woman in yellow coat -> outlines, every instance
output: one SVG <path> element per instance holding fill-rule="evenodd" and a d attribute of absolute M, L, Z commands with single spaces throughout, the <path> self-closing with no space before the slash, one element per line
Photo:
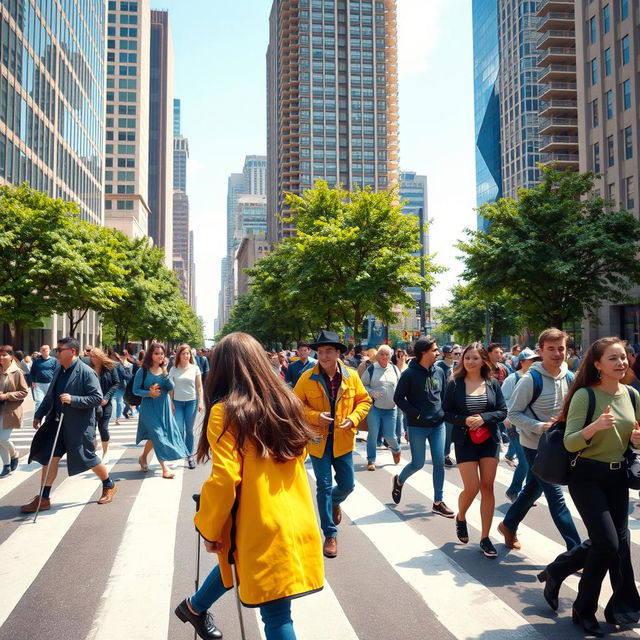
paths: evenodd
<path fill-rule="evenodd" d="M 206 420 L 207 430 L 202 432 L 197 452 L 198 462 L 212 458 L 212 473 L 202 488 L 199 510 L 195 518 L 196 527 L 204 539 L 207 551 L 217 553 L 219 562 L 196 593 L 179 604 L 175 614 L 184 622 L 190 622 L 202 638 L 221 638 L 222 634 L 215 626 L 208 609 L 227 590 L 233 586 L 231 567 L 228 560 L 230 549 L 237 569 L 240 599 L 246 607 L 260 607 L 267 640 L 295 640 L 291 616 L 291 599 L 323 589 L 324 574 L 321 542 L 304 463 L 307 444 L 314 435 L 306 424 L 301 403 L 271 366 L 262 348 L 254 338 L 244 333 L 231 333 L 214 348 L 206 389 L 208 409 Z"/>

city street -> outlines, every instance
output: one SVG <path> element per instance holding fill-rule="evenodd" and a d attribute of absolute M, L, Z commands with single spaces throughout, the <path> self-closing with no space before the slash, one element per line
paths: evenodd
<path fill-rule="evenodd" d="M 192 520 L 194 505 L 191 497 L 207 476 L 207 465 L 190 472 L 182 463 L 174 463 L 175 480 L 163 480 L 154 459 L 149 474 L 142 473 L 137 462 L 141 447 L 135 447 L 136 419 L 112 427 L 112 442 L 107 464 L 120 489 L 111 505 L 97 506 L 100 485 L 91 472 L 69 479 L 63 465 L 52 494 L 52 510 L 41 514 L 36 525 L 17 508 L 38 493 L 39 466 L 22 463 L 18 471 L 0 482 L 0 548 L 2 587 L 0 602 L 0 637 L 18 640 L 45 638 L 52 640 L 179 640 L 193 637 L 193 630 L 174 617 L 173 610 L 180 600 L 193 592 L 196 546 Z M 390 500 L 391 479 L 396 470 L 389 451 L 379 451 L 377 471 L 367 472 L 362 442 L 355 457 L 357 488 L 345 503 L 339 538 L 339 557 L 326 561 L 326 583 L 322 593 L 293 601 L 295 630 L 301 640 L 348 640 L 450 638 L 579 638 L 583 636 L 570 621 L 570 608 L 578 580 L 574 575 L 562 589 L 559 616 L 552 615 L 534 575 L 563 548 L 542 498 L 518 531 L 524 550 L 508 552 L 494 534 L 500 558 L 494 561 L 485 558 L 478 550 L 479 511 L 476 504 L 468 516 L 471 541 L 465 548 L 455 538 L 453 521 L 431 514 L 431 465 L 409 480 L 398 508 Z M 226 638 L 237 639 L 240 635 L 233 594 L 228 592 L 214 608 L 215 617 Z M 503 495 L 513 471 L 502 461 L 498 470 L 496 524 L 507 505 Z M 640 508 L 632 499 L 631 529 L 636 572 L 639 576 Z M 445 501 L 454 507 L 461 482 L 456 468 L 446 470 Z M 249 639 L 262 638 L 258 610 L 243 609 Z M 15 434 L 16 445 L 25 455 L 32 436 L 29 411 L 24 428 Z M 216 558 L 202 551 L 201 580 Z M 638 637 L 633 631 L 616 632 L 616 638 Z M 408 445 L 403 444 L 403 461 L 408 460 Z M 585 531 L 571 505 L 582 535 Z"/>

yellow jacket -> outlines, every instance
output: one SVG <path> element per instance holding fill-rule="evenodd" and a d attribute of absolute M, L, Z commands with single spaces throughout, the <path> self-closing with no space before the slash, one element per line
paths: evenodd
<path fill-rule="evenodd" d="M 342 374 L 342 382 L 337 396 L 334 420 L 333 453 L 336 458 L 354 450 L 357 427 L 367 415 L 371 407 L 372 401 L 355 370 L 347 367 L 339 362 L 338 365 Z M 320 458 L 324 455 L 328 433 L 328 427 L 319 425 L 319 415 L 323 412 L 330 412 L 330 402 L 328 392 L 320 372 L 320 366 L 317 362 L 314 368 L 303 373 L 295 387 L 294 391 L 304 404 L 306 418 L 310 425 L 314 428 L 318 435 L 317 441 L 312 442 L 308 448 L 310 455 Z M 355 428 L 345 429 L 336 427 L 348 418 L 353 422 Z"/>
<path fill-rule="evenodd" d="M 271 457 L 259 458 L 253 444 L 245 444 L 243 456 L 236 449 L 236 439 L 231 429 L 222 436 L 224 408 L 222 404 L 215 404 L 211 411 L 206 435 L 212 452 L 212 469 L 210 477 L 202 486 L 200 508 L 194 519 L 196 527 L 206 540 L 223 542 L 223 549 L 218 555 L 223 582 L 227 588 L 232 586 L 231 568 L 228 561 L 232 520 L 231 513 L 237 498 L 236 527 L 236 549 L 234 557 L 238 572 L 240 599 L 247 606 L 257 606 L 279 599 L 306 594 L 323 589 L 324 569 L 321 542 L 304 461 L 305 455 L 285 463 L 275 462 Z"/>

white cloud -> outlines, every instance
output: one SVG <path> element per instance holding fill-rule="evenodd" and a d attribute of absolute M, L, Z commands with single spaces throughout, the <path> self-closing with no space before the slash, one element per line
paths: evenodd
<path fill-rule="evenodd" d="M 425 71 L 428 67 L 430 56 L 437 46 L 440 22 L 446 0 L 398 0 L 397 7 L 398 21 L 399 75 L 404 76 Z"/>

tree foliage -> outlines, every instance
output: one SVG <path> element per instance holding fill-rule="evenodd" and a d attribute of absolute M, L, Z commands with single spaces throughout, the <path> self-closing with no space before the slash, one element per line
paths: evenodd
<path fill-rule="evenodd" d="M 490 224 L 487 231 L 467 231 L 469 239 L 458 244 L 464 255 L 465 268 L 463 278 L 474 281 L 479 293 L 487 300 L 504 292 L 530 329 L 539 330 L 549 326 L 561 328 L 568 322 L 579 321 L 585 316 L 595 317 L 596 310 L 606 301 L 619 302 L 627 299 L 627 291 L 634 285 L 640 283 L 640 262 L 636 259 L 640 248 L 640 222 L 629 212 L 615 209 L 594 192 L 594 176 L 590 173 L 561 172 L 545 166 L 542 182 L 534 188 L 520 191 L 518 200 L 504 198 L 480 208 L 480 213 Z"/>
<path fill-rule="evenodd" d="M 294 213 L 295 237 L 285 239 L 270 253 L 247 272 L 252 278 L 251 294 L 235 311 L 230 322 L 233 329 L 249 331 L 257 314 L 282 341 L 313 334 L 321 327 L 348 327 L 358 335 L 368 314 L 372 313 L 383 322 L 390 323 L 397 321 L 392 309 L 396 305 L 413 305 L 414 301 L 406 291 L 407 287 L 422 287 L 429 292 L 435 283 L 434 275 L 440 271 L 428 255 L 425 259 L 425 277 L 421 279 L 419 258 L 414 255 L 420 248 L 419 225 L 416 217 L 403 214 L 397 191 L 374 192 L 369 188 L 352 192 L 330 188 L 325 181 L 318 181 L 313 189 L 306 191 L 302 196 L 287 194 L 286 201 Z M 225 326 L 223 334 L 231 330 Z"/>

